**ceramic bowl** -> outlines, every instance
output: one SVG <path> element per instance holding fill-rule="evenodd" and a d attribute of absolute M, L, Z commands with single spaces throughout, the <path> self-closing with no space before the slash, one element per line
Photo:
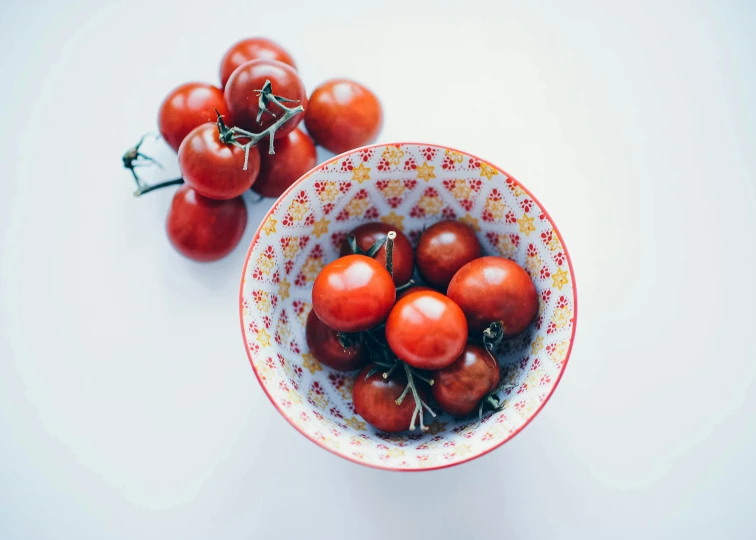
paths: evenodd
<path fill-rule="evenodd" d="M 244 266 L 240 294 L 241 327 L 249 360 L 261 386 L 281 415 L 306 437 L 326 449 L 349 460 L 373 467 L 405 471 L 441 468 L 463 463 L 493 450 L 512 438 L 538 414 L 557 386 L 567 364 L 575 334 L 577 305 L 574 271 L 563 239 L 546 210 L 522 184 L 491 163 L 461 151 L 430 144 L 401 143 L 369 146 L 343 154 L 321 164 L 298 180 L 272 207 L 253 238 Z M 520 337 L 505 343 L 496 351 L 501 365 L 503 409 L 484 418 L 454 419 L 443 414 L 434 419 L 426 415 L 427 431 L 388 434 L 375 430 L 354 412 L 350 393 L 356 373 L 339 373 L 319 364 L 309 353 L 305 338 L 305 322 L 311 307 L 311 285 L 324 265 L 338 257 L 339 245 L 349 231 L 364 222 L 379 220 L 395 225 L 415 243 L 424 226 L 452 217 L 474 228 L 486 254 L 512 258 L 530 273 L 539 294 L 539 311 L 535 323 Z"/>

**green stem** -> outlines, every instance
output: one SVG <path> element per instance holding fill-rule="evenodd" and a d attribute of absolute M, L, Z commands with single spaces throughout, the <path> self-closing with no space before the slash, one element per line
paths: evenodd
<path fill-rule="evenodd" d="M 134 192 L 134 196 L 137 197 L 156 190 L 175 185 L 180 185 L 184 183 L 183 177 L 171 180 L 162 182 L 152 185 L 143 184 L 140 182 L 138 182 L 139 188 Z"/>
<path fill-rule="evenodd" d="M 393 278 L 393 253 L 394 241 L 396 237 L 396 232 L 392 230 L 387 234 L 386 241 L 386 268 L 390 276 Z"/>

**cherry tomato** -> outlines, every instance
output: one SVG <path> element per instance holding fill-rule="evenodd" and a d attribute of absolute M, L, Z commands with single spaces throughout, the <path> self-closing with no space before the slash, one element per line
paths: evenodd
<path fill-rule="evenodd" d="M 464 314 L 456 304 L 444 295 L 434 291 L 423 291 L 410 294 L 401 299 L 390 312 L 386 324 L 386 339 L 392 351 L 402 360 L 413 367 L 430 370 L 444 368 L 453 362 L 461 353 L 466 343 L 468 330 Z"/>
<path fill-rule="evenodd" d="M 367 88 L 353 81 L 345 79 L 335 79 L 322 84 L 311 94 L 305 118 L 305 124 L 310 135 L 325 148 L 337 154 L 374 142 L 382 126 L 382 108 L 376 96 Z"/>
<path fill-rule="evenodd" d="M 298 101 L 282 103 L 290 109 L 298 105 L 307 106 L 306 92 L 303 84 L 297 73 L 291 66 L 275 60 L 253 60 L 242 65 L 233 72 L 225 87 L 225 101 L 236 126 L 255 133 L 265 130 L 284 114 L 281 108 L 271 102 L 268 106 L 269 112 L 263 112 L 260 124 L 256 120 L 259 109 L 259 99 L 256 90 L 261 90 L 268 79 L 271 83 L 272 93 L 277 96 Z M 305 115 L 300 112 L 276 129 L 275 138 L 281 138 L 294 130 Z"/>
<path fill-rule="evenodd" d="M 397 302 L 406 296 L 415 292 L 428 291 L 435 291 L 431 288 L 426 286 L 414 286 L 406 289 L 401 292 L 397 294 Z"/>
<path fill-rule="evenodd" d="M 259 38 L 251 38 L 240 41 L 233 45 L 225 54 L 221 62 L 220 70 L 221 86 L 225 86 L 228 80 L 236 68 L 249 61 L 263 59 L 280 61 L 296 69 L 295 63 L 293 59 L 286 50 L 276 43 L 266 38 L 257 37 Z"/>
<path fill-rule="evenodd" d="M 381 370 L 368 377 L 366 376 L 376 364 L 368 364 L 357 376 L 354 383 L 352 394 L 355 410 L 360 416 L 377 429 L 391 433 L 396 433 L 408 430 L 413 416 L 416 405 L 411 392 L 406 395 L 399 406 L 395 401 L 401 396 L 407 384 L 406 380 L 402 375 L 392 374 L 388 379 L 384 379 Z M 416 386 L 420 398 L 427 402 L 428 396 L 427 390 L 423 385 Z"/>
<path fill-rule="evenodd" d="M 431 285 L 442 289 L 446 288 L 454 275 L 460 268 L 472 260 L 480 257 L 481 247 L 475 233 L 469 226 L 454 220 L 445 220 L 434 224 L 424 231 L 418 242 L 416 253 L 416 261 L 420 274 Z"/>
<path fill-rule="evenodd" d="M 410 280 L 413 270 L 413 251 L 411 243 L 405 234 L 389 224 L 378 222 L 369 222 L 355 228 L 350 234 L 354 236 L 358 247 L 363 252 L 367 252 L 377 241 L 385 239 L 389 231 L 396 230 L 392 257 L 393 267 L 393 278 L 396 285 L 401 286 Z M 385 243 L 374 256 L 375 260 L 385 267 L 386 263 Z M 340 255 L 344 256 L 353 253 L 349 243 L 346 239 L 341 244 Z"/>
<path fill-rule="evenodd" d="M 315 280 L 312 293 L 313 308 L 317 315 L 324 323 L 340 332 L 357 332 L 367 330 L 381 323 L 386 317 L 394 304 L 396 293 L 395 286 L 391 277 L 385 268 L 373 259 L 362 255 L 350 255 L 338 259 L 325 266 Z"/>
<path fill-rule="evenodd" d="M 178 157 L 180 169 L 185 182 L 206 197 L 219 200 L 233 199 L 247 191 L 255 181 L 260 169 L 260 156 L 256 147 L 250 148 L 247 170 L 244 170 L 245 153 L 243 149 L 220 141 L 218 127 L 213 123 L 206 123 L 194 129 L 184 140 L 179 149 Z"/>
<path fill-rule="evenodd" d="M 339 341 L 337 331 L 329 327 L 318 318 L 315 312 L 311 310 L 308 316 L 306 324 L 306 341 L 312 355 L 322 364 L 339 371 L 351 371 L 363 367 L 367 360 L 367 355 L 363 350 L 361 336 L 347 336 L 354 342 L 345 348 Z"/>
<path fill-rule="evenodd" d="M 469 262 L 458 271 L 452 279 L 447 292 L 448 296 L 457 303 L 465 314 L 471 332 L 477 333 L 484 331 L 493 321 L 501 324 L 504 336 L 512 336 L 524 331 L 533 320 L 538 310 L 538 301 L 536 289 L 530 277 L 525 270 L 512 261 L 501 257 L 487 256 Z"/>
<path fill-rule="evenodd" d="M 213 122 L 217 117 L 215 109 L 222 115 L 228 114 L 222 90 L 214 86 L 202 83 L 187 83 L 173 90 L 164 100 L 159 109 L 158 118 L 159 131 L 170 147 L 177 151 L 184 138 L 196 127 L 207 122 Z"/>
<path fill-rule="evenodd" d="M 183 255 L 195 261 L 206 262 L 218 260 L 229 254 L 234 249 L 241 239 L 247 223 L 247 209 L 242 197 L 220 201 L 203 197 L 188 185 L 184 184 L 179 187 L 175 194 L 168 214 L 166 228 L 169 239 L 175 248 Z"/>
<path fill-rule="evenodd" d="M 477 344 L 467 343 L 461 355 L 450 365 L 445 368 L 433 372 L 432 376 L 434 383 L 431 389 L 433 395 L 440 408 L 445 412 L 453 416 L 463 417 L 478 411 L 481 400 L 497 388 L 500 381 L 500 370 L 498 364 L 485 348 Z"/>
<path fill-rule="evenodd" d="M 285 137 L 275 141 L 275 154 L 269 154 L 265 146 L 260 155 L 261 160 L 260 173 L 252 188 L 257 193 L 263 196 L 279 198 L 297 179 L 317 165 L 317 155 L 315 146 L 311 139 L 299 129 L 295 129 Z"/>

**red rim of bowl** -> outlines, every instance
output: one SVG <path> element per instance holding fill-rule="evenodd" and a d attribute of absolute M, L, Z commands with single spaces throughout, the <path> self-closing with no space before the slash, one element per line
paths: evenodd
<path fill-rule="evenodd" d="M 536 197 L 515 178 L 499 167 L 470 153 L 442 145 L 412 142 L 403 142 L 399 143 L 385 143 L 368 145 L 345 152 L 321 163 L 306 173 L 290 186 L 277 200 L 262 220 L 249 246 L 242 271 L 239 296 L 239 311 L 242 336 L 249 361 L 261 388 L 275 408 L 288 423 L 309 440 L 324 449 L 340 457 L 363 466 L 384 470 L 407 472 L 417 472 L 437 470 L 460 465 L 492 452 L 512 439 L 531 423 L 550 399 L 560 382 L 570 358 L 575 339 L 578 314 L 578 301 L 575 275 L 570 255 L 561 233 L 548 212 Z M 281 409 L 268 391 L 255 367 L 251 352 L 247 345 L 243 313 L 244 278 L 253 248 L 261 235 L 263 225 L 272 212 L 277 208 L 281 200 L 315 172 L 334 161 L 370 148 L 404 145 L 431 147 L 462 153 L 493 166 L 530 196 L 543 212 L 553 227 L 563 247 L 572 279 L 574 311 L 572 332 L 568 349 L 555 383 L 543 401 L 528 419 L 516 430 L 495 446 L 455 462 L 426 468 L 418 467 L 392 467 L 364 462 L 326 446 L 299 428 Z"/>

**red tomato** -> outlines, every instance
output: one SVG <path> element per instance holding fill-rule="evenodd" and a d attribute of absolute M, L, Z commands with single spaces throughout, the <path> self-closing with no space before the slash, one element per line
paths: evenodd
<path fill-rule="evenodd" d="M 213 122 L 217 117 L 215 109 L 222 115 L 228 115 L 223 93 L 219 88 L 203 83 L 187 83 L 173 90 L 164 100 L 160 107 L 158 117 L 159 131 L 167 143 L 176 151 L 185 137 L 196 127 L 207 122 Z"/>
<path fill-rule="evenodd" d="M 300 105 L 307 107 L 306 93 L 304 86 L 296 71 L 289 65 L 273 60 L 253 60 L 242 65 L 233 72 L 225 87 L 225 101 L 236 126 L 257 134 L 269 127 L 284 113 L 277 105 L 270 103 L 267 109 L 277 116 L 275 118 L 268 112 L 263 112 L 260 125 L 256 120 L 259 109 L 259 100 L 255 90 L 261 90 L 268 79 L 271 83 L 272 94 L 299 102 L 283 104 L 290 108 Z M 279 139 L 294 130 L 305 114 L 300 112 L 277 129 L 275 137 Z M 261 144 L 267 142 L 266 138 Z"/>
<path fill-rule="evenodd" d="M 260 156 L 256 147 L 250 148 L 247 170 L 244 170 L 245 151 L 239 147 L 221 142 L 217 125 L 213 123 L 206 123 L 194 129 L 184 140 L 179 149 L 178 157 L 180 169 L 185 182 L 206 197 L 219 200 L 233 199 L 247 191 L 255 181 L 260 169 Z"/>
<path fill-rule="evenodd" d="M 203 197 L 185 183 L 179 187 L 175 194 L 168 214 L 166 227 L 169 239 L 175 248 L 183 255 L 195 261 L 206 262 L 218 260 L 229 254 L 234 249 L 241 239 L 247 223 L 247 209 L 242 197 L 220 201 Z"/>
<path fill-rule="evenodd" d="M 382 108 L 376 96 L 370 90 L 356 82 L 345 79 L 336 79 L 324 83 L 311 94 L 305 118 L 305 124 L 310 135 L 325 148 L 337 154 L 371 143 L 377 138 L 382 126 Z"/>
<path fill-rule="evenodd" d="M 386 324 L 386 339 L 392 351 L 402 360 L 413 367 L 430 370 L 444 368 L 453 362 L 461 353 L 466 343 L 468 330 L 464 314 L 456 304 L 444 295 L 434 291 L 420 291 L 406 296 L 399 301 L 390 312 Z"/>
<path fill-rule="evenodd" d="M 257 37 L 259 38 L 251 38 L 240 41 L 233 45 L 225 54 L 221 62 L 220 71 L 221 85 L 225 86 L 228 80 L 236 68 L 249 61 L 263 59 L 280 61 L 296 69 L 295 63 L 293 59 L 286 50 L 276 43 L 266 38 Z"/>
<path fill-rule="evenodd" d="M 414 286 L 408 288 L 401 292 L 397 296 L 397 302 L 406 296 L 415 292 L 428 291 L 435 291 L 431 288 L 426 286 Z"/>
<path fill-rule="evenodd" d="M 379 371 L 369 377 L 366 376 L 376 364 L 368 364 L 357 376 L 354 383 L 352 395 L 355 410 L 360 416 L 377 429 L 391 433 L 395 433 L 408 430 L 415 410 L 416 404 L 410 391 L 399 406 L 395 401 L 401 396 L 407 384 L 406 380 L 402 375 L 394 374 L 387 379 L 382 376 L 383 370 Z M 428 398 L 428 391 L 423 385 L 416 386 L 420 398 L 427 402 Z"/>
<path fill-rule="evenodd" d="M 469 226 L 454 220 L 445 220 L 434 224 L 424 231 L 418 242 L 416 253 L 416 260 L 419 272 L 430 285 L 443 289 L 447 287 L 455 273 L 463 266 L 472 260 L 480 257 L 481 247 L 475 233 Z"/>
<path fill-rule="evenodd" d="M 369 222 L 355 228 L 350 234 L 354 236 L 358 247 L 363 252 L 367 252 L 377 241 L 385 239 L 388 233 L 393 230 L 396 232 L 392 257 L 393 267 L 393 278 L 396 285 L 401 286 L 410 280 L 413 270 L 413 251 L 411 243 L 405 234 L 389 224 L 378 222 Z M 385 243 L 373 257 L 385 268 L 386 262 Z M 349 243 L 346 239 L 341 243 L 340 256 L 344 256 L 353 253 Z"/>
<path fill-rule="evenodd" d="M 394 304 L 396 293 L 393 281 L 386 269 L 373 259 L 362 255 L 350 255 L 338 259 L 325 266 L 315 280 L 312 293 L 313 308 L 319 318 L 330 327 L 342 332 L 357 332 L 367 330 L 381 323 L 386 317 Z"/>
<path fill-rule="evenodd" d="M 525 330 L 535 317 L 538 309 L 537 293 L 533 282 L 527 272 L 511 260 L 499 257 L 488 256 L 471 261 L 460 269 L 452 279 L 447 292 L 448 296 L 458 304 L 465 314 L 471 332 L 477 333 L 483 331 L 493 322 L 501 323 L 504 336 L 513 336 Z"/>
<path fill-rule="evenodd" d="M 317 155 L 315 146 L 311 139 L 299 129 L 295 129 L 284 138 L 277 140 L 275 144 L 275 154 L 268 154 L 266 145 L 260 155 L 261 160 L 260 173 L 252 189 L 263 196 L 279 198 L 297 179 L 317 165 Z"/>
<path fill-rule="evenodd" d="M 492 392 L 498 387 L 500 380 L 500 370 L 498 364 L 485 348 L 476 344 L 468 343 L 459 357 L 450 366 L 433 372 L 432 377 L 434 383 L 431 389 L 433 395 L 440 408 L 445 412 L 453 416 L 462 417 L 478 411 L 481 400 Z"/>
<path fill-rule="evenodd" d="M 329 327 L 318 318 L 315 312 L 311 310 L 308 316 L 306 324 L 306 341 L 312 355 L 322 364 L 339 371 L 351 371 L 363 367 L 368 359 L 363 349 L 361 337 L 348 336 L 355 341 L 346 348 L 339 341 L 337 331 Z"/>

